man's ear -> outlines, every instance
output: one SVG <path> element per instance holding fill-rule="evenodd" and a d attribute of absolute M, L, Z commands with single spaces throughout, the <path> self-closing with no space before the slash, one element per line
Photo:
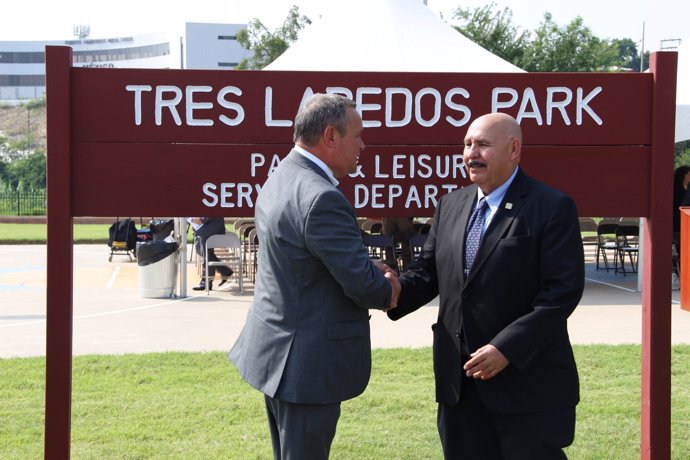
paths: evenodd
<path fill-rule="evenodd" d="M 337 132 L 334 126 L 327 126 L 323 134 L 324 141 L 327 146 L 331 147 L 335 144 L 337 136 Z"/>
<path fill-rule="evenodd" d="M 519 160 L 520 159 L 521 147 L 521 143 L 520 139 L 516 138 L 512 138 L 511 140 L 510 155 L 511 159 L 515 160 Z"/>

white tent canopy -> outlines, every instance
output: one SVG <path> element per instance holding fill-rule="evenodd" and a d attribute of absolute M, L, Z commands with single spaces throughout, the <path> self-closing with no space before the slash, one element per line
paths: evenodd
<path fill-rule="evenodd" d="M 269 70 L 421 72 L 523 72 L 519 68 L 493 54 L 465 37 L 442 20 L 419 0 L 353 0 L 343 2 L 331 0 L 331 7 L 322 18 L 301 32 L 300 37 L 285 53 L 264 69 Z"/>
<path fill-rule="evenodd" d="M 675 142 L 679 142 L 690 139 L 690 38 L 684 40 L 678 49 L 678 65 L 676 99 L 676 119 Z"/>

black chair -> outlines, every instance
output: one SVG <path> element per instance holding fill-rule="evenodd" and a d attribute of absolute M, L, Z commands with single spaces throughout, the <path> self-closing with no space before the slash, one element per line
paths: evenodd
<path fill-rule="evenodd" d="M 395 244 L 391 236 L 377 234 L 375 235 L 363 235 L 363 240 L 364 244 L 367 249 L 370 258 L 387 264 L 400 272 L 399 264 L 396 255 Z"/>
<path fill-rule="evenodd" d="M 428 234 L 431 228 L 431 223 L 427 222 L 420 225 L 418 229 L 418 233 L 424 235 Z"/>
<path fill-rule="evenodd" d="M 616 223 L 604 223 L 600 222 L 597 228 L 596 266 L 596 270 L 600 270 L 600 260 L 603 260 L 604 266 L 607 272 L 609 271 L 609 259 L 606 251 L 611 251 L 611 255 L 613 256 L 614 270 L 617 270 L 618 253 L 617 251 L 618 247 L 616 239 L 616 231 L 619 225 Z"/>
<path fill-rule="evenodd" d="M 428 233 L 420 234 L 414 235 L 410 238 L 409 242 L 411 250 L 412 258 L 413 261 L 417 259 L 417 257 L 421 254 L 424 245 L 428 237 Z"/>
<path fill-rule="evenodd" d="M 597 232 L 598 226 L 596 221 L 590 217 L 579 217 L 579 223 L 581 236 L 583 247 L 585 250 L 585 257 L 587 257 L 586 249 L 589 247 L 595 251 L 598 245 L 598 236 Z"/>
<path fill-rule="evenodd" d="M 625 266 L 625 256 L 627 255 L 631 268 L 630 272 L 635 273 L 637 272 L 637 264 L 639 253 L 639 225 L 629 225 L 619 225 L 616 230 L 617 259 L 620 263 L 620 267 L 617 262 L 615 268 L 615 273 L 622 272 L 625 277 L 627 273 Z"/>
<path fill-rule="evenodd" d="M 365 219 L 361 224 L 361 229 L 364 233 L 369 234 L 380 234 L 382 229 L 382 219 Z"/>

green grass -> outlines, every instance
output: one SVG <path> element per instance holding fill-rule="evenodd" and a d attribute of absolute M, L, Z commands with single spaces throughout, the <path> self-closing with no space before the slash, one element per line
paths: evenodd
<path fill-rule="evenodd" d="M 272 457 L 262 395 L 244 383 L 222 353 L 164 353 L 139 355 L 75 357 L 73 362 L 72 459 L 267 459 Z M 416 349 L 374 350 L 372 379 L 364 395 L 344 403 L 330 458 L 363 460 L 396 459 L 442 459 L 435 423 L 436 410 L 430 348 Z M 640 346 L 575 346 L 580 373 L 582 401 L 578 407 L 576 443 L 566 450 L 570 459 L 640 459 Z M 37 459 L 43 457 L 44 358 L 0 359 L 0 459 Z M 690 345 L 673 346 L 672 365 L 672 459 L 690 459 Z"/>
<path fill-rule="evenodd" d="M 21 223 L 17 224 L 9 223 L 0 223 L 0 244 L 46 244 L 47 236 L 47 224 L 35 224 Z M 75 244 L 107 244 L 109 236 L 109 230 L 110 224 L 75 224 L 73 227 L 73 240 Z M 193 234 L 190 230 L 188 233 L 188 242 L 192 243 Z"/>

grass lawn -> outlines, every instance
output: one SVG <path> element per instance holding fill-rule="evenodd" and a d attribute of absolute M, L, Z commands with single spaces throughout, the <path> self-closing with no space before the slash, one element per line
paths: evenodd
<path fill-rule="evenodd" d="M 272 455 L 261 395 L 244 383 L 222 353 L 163 353 L 157 354 L 75 357 L 73 365 L 72 440 L 72 459 L 270 459 Z M 442 459 L 435 423 L 436 414 L 430 348 L 414 349 L 374 350 L 372 379 L 364 395 L 344 403 L 330 458 L 363 460 L 398 459 Z M 570 459 L 640 459 L 640 347 L 635 345 L 615 346 L 575 346 L 580 373 L 582 401 L 578 407 L 576 442 L 566 450 Z M 0 459 L 30 459 L 43 457 L 44 358 L 0 359 Z M 690 459 L 690 345 L 673 346 L 672 365 L 672 459 Z"/>
<path fill-rule="evenodd" d="M 0 244 L 45 244 L 47 239 L 47 224 L 32 224 L 22 223 L 18 224 L 6 223 L 0 223 Z M 107 244 L 109 236 L 109 230 L 110 224 L 75 224 L 73 227 L 73 239 L 75 244 Z M 190 230 L 188 233 L 188 241 L 190 244 L 193 240 L 193 234 Z M 140 228 L 138 221 L 137 228 Z"/>

